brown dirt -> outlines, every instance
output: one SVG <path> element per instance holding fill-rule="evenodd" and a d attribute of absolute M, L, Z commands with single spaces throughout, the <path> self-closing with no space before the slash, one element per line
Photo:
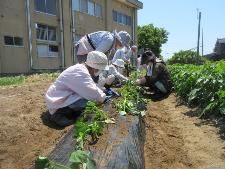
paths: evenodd
<path fill-rule="evenodd" d="M 221 131 L 209 123 L 202 124 L 202 121 L 196 117 L 191 117 L 192 110 L 183 105 L 178 105 L 177 98 L 171 94 L 168 98 L 162 101 L 149 103 L 148 108 L 148 112 L 145 119 L 146 123 L 146 134 L 145 155 L 146 169 L 165 169 L 206 168 L 209 166 L 220 166 L 225 165 L 225 145 L 224 138 L 222 139 L 221 135 L 225 130 Z M 42 155 L 46 155 L 54 148 L 56 144 L 66 133 L 70 127 L 63 129 L 58 128 L 42 118 L 42 114 L 47 111 L 44 101 L 44 94 L 52 81 L 44 80 L 37 82 L 31 81 L 20 86 L 12 87 L 0 87 L 0 169 L 20 169 L 29 168 L 33 163 L 37 156 Z M 104 141 L 104 136 L 98 142 Z"/>
<path fill-rule="evenodd" d="M 193 110 L 190 109 L 183 105 L 178 105 L 178 99 L 172 93 L 168 98 L 161 101 L 155 102 L 151 102 L 148 106 L 149 111 L 145 118 L 146 124 L 146 132 L 145 155 L 145 161 L 146 169 L 182 169 L 191 168 L 195 169 L 200 168 L 204 169 L 207 168 L 225 168 L 225 142 L 222 134 L 225 130 L 221 131 L 220 128 L 216 127 L 209 123 L 203 123 L 203 121 L 193 116 Z M 220 127 L 224 127 L 223 123 Z"/>
<path fill-rule="evenodd" d="M 46 81 L 34 82 L 26 83 L 23 85 L 12 87 L 0 87 L 0 154 L 0 169 L 20 169 L 29 168 L 38 155 L 47 155 L 54 147 L 59 139 L 65 134 L 68 129 L 61 129 L 55 128 L 55 126 L 45 121 L 47 125 L 43 125 L 42 116 L 43 112 L 46 112 L 46 107 L 44 101 L 44 94 L 51 82 L 52 81 Z"/>

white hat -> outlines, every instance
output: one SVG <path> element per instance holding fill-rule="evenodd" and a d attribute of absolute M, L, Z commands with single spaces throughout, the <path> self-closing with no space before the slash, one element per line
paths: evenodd
<path fill-rule="evenodd" d="M 117 59 L 112 63 L 115 65 L 119 67 L 124 68 L 124 61 L 121 59 Z"/>
<path fill-rule="evenodd" d="M 131 39 L 131 38 L 130 34 L 125 31 L 120 31 L 118 34 L 121 39 L 120 41 L 124 47 L 125 46 L 128 47 L 130 43 Z"/>
<path fill-rule="evenodd" d="M 85 63 L 92 68 L 100 70 L 104 70 L 107 65 L 108 59 L 107 61 L 107 57 L 104 53 L 97 51 L 91 51 L 93 52 L 89 52 L 87 56 L 87 61 Z"/>

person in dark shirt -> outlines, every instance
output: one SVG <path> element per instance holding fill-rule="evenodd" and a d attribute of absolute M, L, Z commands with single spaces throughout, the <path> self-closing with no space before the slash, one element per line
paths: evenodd
<path fill-rule="evenodd" d="M 162 60 L 157 58 L 154 53 L 150 50 L 146 50 L 142 55 L 141 60 L 141 65 L 145 65 L 146 69 L 147 72 L 145 76 L 137 80 L 136 83 L 138 85 L 149 87 L 150 89 L 153 93 L 150 97 L 154 100 L 159 100 L 170 94 L 172 86 L 171 79 L 168 71 L 166 67 L 166 65 Z"/>

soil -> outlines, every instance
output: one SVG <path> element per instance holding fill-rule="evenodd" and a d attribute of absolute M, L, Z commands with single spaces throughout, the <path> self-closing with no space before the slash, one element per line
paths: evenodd
<path fill-rule="evenodd" d="M 161 101 L 148 103 L 148 112 L 146 116 L 146 132 L 145 155 L 145 161 L 146 169 L 184 169 L 188 168 L 199 169 L 206 169 L 225 168 L 225 129 L 225 123 L 223 119 L 219 120 L 210 119 L 209 121 L 200 119 L 196 117 L 196 113 L 194 109 L 187 108 L 187 106 L 181 104 L 177 97 L 172 93 L 168 98 Z"/>
<path fill-rule="evenodd" d="M 44 101 L 44 95 L 51 82 L 44 80 L 39 82 L 33 83 L 26 83 L 25 85 L 6 87 L 1 87 L 0 90 L 0 157 L 0 169 L 22 169 L 29 168 L 33 163 L 36 158 L 40 155 L 47 155 L 55 146 L 58 141 L 65 135 L 69 128 L 63 129 L 56 126 L 47 121 L 45 116 L 47 110 Z"/>
<path fill-rule="evenodd" d="M 157 102 L 150 102 L 148 105 L 148 111 L 145 118 L 146 128 L 145 159 L 145 163 L 146 169 L 163 169 L 203 168 L 221 166 L 225 165 L 225 142 L 224 129 L 217 120 L 215 124 L 199 119 L 193 115 L 194 110 L 184 105 L 178 103 L 177 97 L 171 94 L 167 99 Z M 34 162 L 37 156 L 42 155 L 46 155 L 54 148 L 57 143 L 67 132 L 73 126 L 62 129 L 49 122 L 46 118 L 46 107 L 44 101 L 44 95 L 51 82 L 50 80 L 42 80 L 42 81 L 26 83 L 23 85 L 12 87 L 0 87 L 0 169 L 22 169 L 29 168 Z M 106 140 L 108 137 L 103 135 L 99 142 Z"/>

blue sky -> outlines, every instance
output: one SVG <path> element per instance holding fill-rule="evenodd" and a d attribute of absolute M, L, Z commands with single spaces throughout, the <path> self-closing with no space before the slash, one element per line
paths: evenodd
<path fill-rule="evenodd" d="M 225 38 L 225 0 L 140 0 L 143 4 L 144 8 L 138 11 L 138 25 L 146 25 L 152 23 L 154 26 L 166 29 L 169 33 L 168 39 L 167 43 L 163 45 L 162 50 L 162 55 L 166 58 L 170 57 L 174 52 L 178 52 L 180 50 L 187 50 L 193 48 L 197 46 L 197 29 L 198 25 L 197 12 L 197 8 L 202 12 L 201 29 L 203 28 L 204 45 L 204 55 L 212 52 L 214 48 L 217 38 Z"/>

